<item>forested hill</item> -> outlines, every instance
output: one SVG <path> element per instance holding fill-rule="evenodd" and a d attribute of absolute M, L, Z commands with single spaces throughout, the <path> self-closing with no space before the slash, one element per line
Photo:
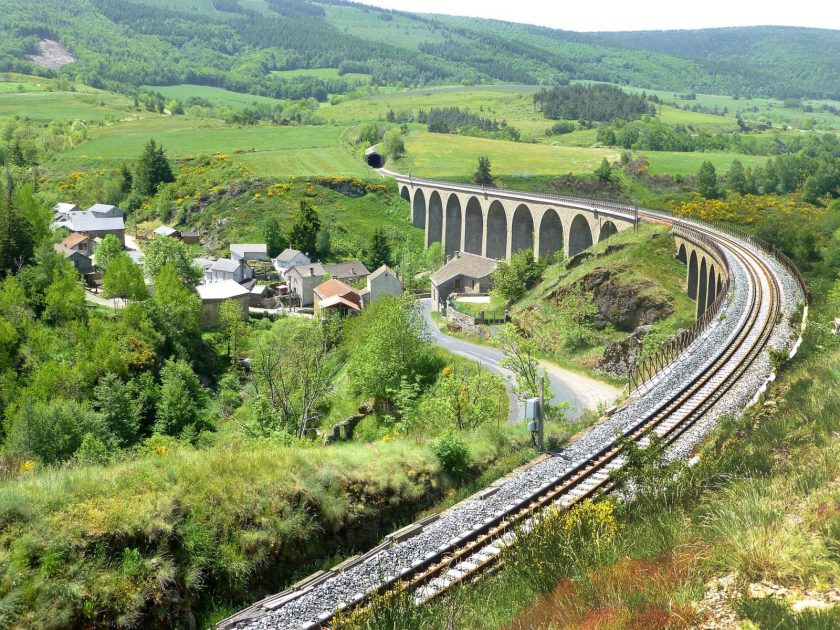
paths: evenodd
<path fill-rule="evenodd" d="M 412 86 L 433 84 L 507 82 L 554 85 L 576 79 L 606 81 L 656 89 L 764 96 L 840 97 L 840 76 L 830 71 L 840 60 L 840 32 L 809 29 L 750 28 L 697 31 L 583 34 L 489 20 L 421 15 L 383 10 L 337 0 L 40 0 L 35 2 L 0 0 L 0 70 L 65 76 L 99 87 L 128 91 L 135 85 L 193 83 L 282 98 L 314 97 L 323 100 L 328 93 L 342 93 L 355 87 L 346 75 L 366 75 L 374 84 Z M 52 72 L 29 61 L 43 38 L 58 40 L 77 60 Z M 338 68 L 338 78 L 288 76 L 276 72 L 311 68 Z"/>

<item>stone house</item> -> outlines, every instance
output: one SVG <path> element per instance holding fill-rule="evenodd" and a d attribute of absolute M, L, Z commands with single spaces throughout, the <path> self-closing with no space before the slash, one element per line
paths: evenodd
<path fill-rule="evenodd" d="M 310 257 L 296 249 L 287 248 L 276 257 L 270 260 L 275 270 L 282 276 L 291 268 L 298 265 L 307 265 L 311 263 Z"/>
<path fill-rule="evenodd" d="M 454 294 L 469 293 L 478 294 L 489 293 L 493 286 L 491 276 L 497 265 L 496 260 L 465 252 L 459 252 L 442 267 L 430 276 L 432 302 L 439 309 L 446 304 L 449 295 Z"/>
<path fill-rule="evenodd" d="M 202 309 L 201 326 L 210 327 L 217 325 L 219 321 L 219 313 L 222 303 L 228 300 L 236 301 L 242 309 L 243 320 L 248 318 L 251 291 L 231 279 L 209 284 L 200 285 L 196 288 L 202 303 Z"/>
<path fill-rule="evenodd" d="M 290 295 L 297 298 L 298 304 L 302 307 L 309 307 L 313 305 L 314 297 L 314 288 L 321 284 L 326 273 L 324 267 L 319 263 L 313 263 L 305 265 L 298 265 L 288 270 L 285 275 Z"/>

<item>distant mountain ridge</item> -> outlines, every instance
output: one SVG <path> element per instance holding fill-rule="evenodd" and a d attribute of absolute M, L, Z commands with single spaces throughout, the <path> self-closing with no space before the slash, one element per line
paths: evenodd
<path fill-rule="evenodd" d="M 323 100 L 327 93 L 340 93 L 355 87 L 338 80 L 327 86 L 312 80 L 271 75 L 276 71 L 306 68 L 339 68 L 339 72 L 365 73 L 379 85 L 420 86 L 434 84 L 508 82 L 553 85 L 576 79 L 603 81 L 678 92 L 704 92 L 754 96 L 840 98 L 840 31 L 787 27 L 760 27 L 674 31 L 579 33 L 485 19 L 404 13 L 336 0 L 40 0 L 36 3 L 0 0 L 0 71 L 17 71 L 70 77 L 95 86 L 127 91 L 145 84 L 193 83 L 282 98 L 310 96 Z M 59 40 L 76 57 L 76 62 L 52 71 L 33 64 L 27 57 L 37 52 L 39 39 Z"/>

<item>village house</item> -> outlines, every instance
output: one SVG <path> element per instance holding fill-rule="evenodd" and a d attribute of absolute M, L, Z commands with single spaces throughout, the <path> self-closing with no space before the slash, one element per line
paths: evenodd
<path fill-rule="evenodd" d="M 465 252 L 459 252 L 442 267 L 430 276 L 432 302 L 439 309 L 445 305 L 448 298 L 451 294 L 460 294 L 464 293 L 481 294 L 489 293 L 493 286 L 491 276 L 497 265 L 496 260 Z"/>
<path fill-rule="evenodd" d="M 95 204 L 85 211 L 67 209 L 68 204 L 59 204 L 55 207 L 56 219 L 52 226 L 55 229 L 63 227 L 71 231 L 84 234 L 92 238 L 102 237 L 112 233 L 124 246 L 125 240 L 125 224 L 123 212 L 117 206 L 102 204 Z"/>
<path fill-rule="evenodd" d="M 196 288 L 202 303 L 202 309 L 201 326 L 210 327 L 217 325 L 219 321 L 219 313 L 221 305 L 224 301 L 230 300 L 237 302 L 242 309 L 242 318 L 247 320 L 249 313 L 250 291 L 238 283 L 232 280 L 225 280 L 209 284 L 200 285 Z"/>
<path fill-rule="evenodd" d="M 316 318 L 325 317 L 328 312 L 336 312 L 343 316 L 361 311 L 363 302 L 361 294 L 350 286 L 336 279 L 331 279 L 314 288 L 314 312 Z"/>
<path fill-rule="evenodd" d="M 381 266 L 367 277 L 367 287 L 361 292 L 365 306 L 385 295 L 401 296 L 403 292 L 403 284 L 394 270 L 385 265 Z"/>
<path fill-rule="evenodd" d="M 307 265 L 311 263 L 310 257 L 296 249 L 287 248 L 274 258 L 270 259 L 275 270 L 282 276 L 291 268 L 298 265 Z"/>
<path fill-rule="evenodd" d="M 243 260 L 244 261 L 268 261 L 267 248 L 267 244 L 230 244 L 230 258 L 235 261 Z"/>
<path fill-rule="evenodd" d="M 298 265 L 293 267 L 286 272 L 285 276 L 290 296 L 297 297 L 298 303 L 301 307 L 309 307 L 313 305 L 314 293 L 314 288 L 321 284 L 326 273 L 324 267 L 319 263 L 312 263 L 305 265 Z"/>
<path fill-rule="evenodd" d="M 95 243 L 93 239 L 86 235 L 81 233 L 73 233 L 61 241 L 61 245 L 71 250 L 78 251 L 90 257 L 95 251 Z"/>
<path fill-rule="evenodd" d="M 205 283 L 212 283 L 222 282 L 230 280 L 240 283 L 253 279 L 253 269 L 242 259 L 238 260 L 226 259 L 220 259 L 213 262 L 211 266 L 205 270 Z"/>
<path fill-rule="evenodd" d="M 55 251 L 63 256 L 70 261 L 79 274 L 83 276 L 87 276 L 93 274 L 95 270 L 93 262 L 90 256 L 78 250 L 67 247 L 63 243 L 58 243 L 53 246 Z"/>
<path fill-rule="evenodd" d="M 359 261 L 351 261 L 324 265 L 325 272 L 334 278 L 348 284 L 353 284 L 368 277 L 370 273 L 363 263 Z"/>

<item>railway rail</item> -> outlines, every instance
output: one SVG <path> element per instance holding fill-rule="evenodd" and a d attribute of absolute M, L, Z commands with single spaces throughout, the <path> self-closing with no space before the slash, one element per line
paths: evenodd
<path fill-rule="evenodd" d="M 324 602 L 326 609 L 305 619 L 280 622 L 269 614 L 328 584 L 342 569 L 315 577 L 307 583 L 256 604 L 219 624 L 220 630 L 235 628 L 290 628 L 311 630 L 328 627 L 338 612 L 366 605 L 372 597 L 405 583 L 418 605 L 441 596 L 454 586 L 469 580 L 496 564 L 503 550 L 529 529 L 545 510 L 552 507 L 565 508 L 612 489 L 610 472 L 623 465 L 621 438 L 614 436 L 583 460 L 545 480 L 537 487 L 509 502 L 477 524 L 446 540 L 424 555 L 378 579 L 374 584 L 336 602 Z M 745 302 L 726 344 L 720 344 L 705 358 L 701 369 L 672 389 L 655 405 L 626 426 L 621 437 L 645 445 L 654 432 L 667 445 L 674 444 L 722 399 L 766 348 L 781 309 L 781 287 L 775 272 L 767 260 L 768 254 L 777 258 L 785 268 L 795 269 L 786 259 L 754 239 L 730 233 L 721 228 L 680 220 L 660 213 L 638 211 L 640 219 L 668 223 L 683 232 L 694 232 L 699 238 L 712 240 L 728 260 L 730 278 L 741 277 L 738 287 L 733 281 L 715 307 L 725 313 L 724 299 L 732 301 L 734 290 L 745 291 Z M 630 400 L 637 400 L 670 376 L 667 368 L 630 392 Z M 700 355 L 692 356 L 705 339 L 703 332 L 675 358 L 675 362 L 698 359 Z M 349 564 L 355 564 L 372 558 L 399 539 L 399 531 L 396 537 Z M 804 295 L 806 290 L 800 276 L 796 278 Z M 710 329 L 720 323 L 716 320 L 708 322 Z"/>

